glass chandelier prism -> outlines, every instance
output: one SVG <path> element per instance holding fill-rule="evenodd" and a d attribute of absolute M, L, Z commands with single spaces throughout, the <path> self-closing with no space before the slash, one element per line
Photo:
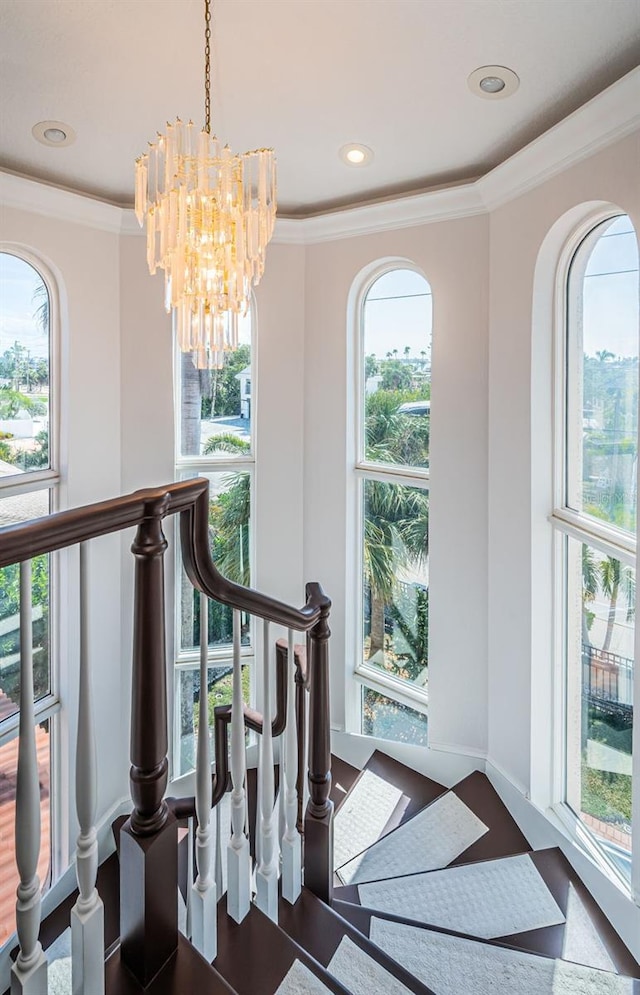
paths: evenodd
<path fill-rule="evenodd" d="M 205 0 L 205 124 L 201 131 L 190 121 L 186 125 L 179 119 L 149 144 L 149 150 L 135 161 L 135 213 L 140 226 L 147 225 L 147 263 L 152 276 L 159 268 L 165 272 L 165 304 L 167 312 L 174 311 L 178 343 L 182 351 L 193 352 L 197 367 L 221 367 L 226 352 L 238 348 L 238 316 L 247 314 L 253 287 L 257 285 L 264 271 L 266 247 L 274 231 L 276 208 L 276 165 L 274 151 L 266 148 L 235 155 L 227 145 L 221 148 L 217 138 L 210 133 L 210 0 Z"/>

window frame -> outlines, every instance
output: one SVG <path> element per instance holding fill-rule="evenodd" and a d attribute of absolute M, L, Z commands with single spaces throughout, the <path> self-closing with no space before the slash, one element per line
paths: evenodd
<path fill-rule="evenodd" d="M 368 688 L 428 716 L 429 692 L 391 675 L 384 675 L 379 668 L 369 666 L 363 660 L 364 576 L 363 547 L 365 481 L 372 480 L 419 488 L 430 494 L 431 445 L 428 468 L 415 468 L 405 465 L 376 463 L 365 459 L 365 305 L 370 290 L 379 279 L 389 273 L 400 270 L 408 270 L 416 273 L 424 280 L 432 296 L 431 285 L 421 268 L 410 260 L 402 258 L 391 258 L 379 262 L 368 268 L 356 283 L 357 288 L 352 315 L 353 326 L 352 429 L 351 436 L 352 470 L 350 474 L 351 506 L 347 525 L 352 535 L 351 573 L 350 584 L 354 608 L 353 619 L 347 639 L 348 659 L 351 654 L 355 665 L 346 672 L 346 729 L 361 735 L 362 711 L 362 687 Z M 430 416 L 430 443 L 432 435 L 432 421 Z M 432 320 L 431 345 L 433 342 L 433 324 Z"/>
<path fill-rule="evenodd" d="M 553 610 L 553 729 L 551 791 L 551 812 L 574 841 L 626 895 L 640 905 L 640 801 L 638 788 L 633 793 L 631 874 L 629 879 L 622 873 L 595 834 L 583 821 L 567 800 L 568 763 L 568 643 L 569 615 L 568 592 L 569 574 L 568 563 L 570 539 L 585 544 L 637 570 L 637 536 L 604 521 L 580 512 L 569 506 L 571 474 L 568 440 L 571 399 L 569 395 L 571 293 L 570 282 L 573 263 L 584 242 L 604 223 L 626 215 L 623 209 L 609 205 L 586 213 L 564 244 L 558 260 L 554 289 L 553 396 L 553 437 L 552 510 L 548 520 L 552 528 Z M 640 590 L 636 595 L 634 630 L 634 715 L 640 715 L 640 681 L 637 676 L 640 653 Z M 632 784 L 640 784 L 640 724 L 636 718 L 633 736 Z"/>
<path fill-rule="evenodd" d="M 255 296 L 252 292 L 249 310 L 251 334 L 250 377 L 251 388 L 250 449 L 246 455 L 216 454 L 182 456 L 181 451 L 181 373 L 182 355 L 174 329 L 174 404 L 175 474 L 177 480 L 188 476 L 245 472 L 249 475 L 250 497 L 249 536 L 249 566 L 251 579 L 256 577 L 256 548 L 255 525 L 256 491 L 256 413 L 258 409 L 257 333 L 258 325 Z M 187 786 L 195 775 L 195 769 L 180 771 L 180 707 L 180 678 L 184 671 L 200 669 L 200 647 L 185 649 L 181 648 L 181 616 L 182 560 L 177 528 L 173 563 L 174 599 L 174 624 L 173 655 L 169 685 L 172 689 L 172 743 L 170 753 L 170 780 Z M 242 666 L 251 665 L 250 676 L 251 700 L 248 704 L 253 704 L 256 692 L 255 671 L 256 641 L 257 634 L 255 620 L 251 616 L 249 645 L 241 645 Z M 232 663 L 232 643 L 209 648 L 207 660 L 209 669 Z"/>
<path fill-rule="evenodd" d="M 40 882 L 43 896 L 59 878 L 68 865 L 68 841 L 63 836 L 68 797 L 64 758 L 64 732 L 62 718 L 60 647 L 63 624 L 61 613 L 62 552 L 49 554 L 49 692 L 34 703 L 34 719 L 36 726 L 49 720 L 49 782 L 50 858 L 48 880 Z M 58 282 L 47 262 L 27 247 L 14 242 L 0 241 L 0 254 L 7 254 L 22 260 L 36 272 L 46 289 L 49 301 L 49 427 L 48 435 L 49 464 L 46 468 L 0 478 L 0 499 L 41 491 L 47 492 L 48 514 L 60 510 L 62 477 L 61 466 L 61 303 Z M 18 710 L 0 723 L 0 748 L 19 736 L 20 714 Z M 14 932 L 0 949 L 4 949 L 13 942 Z"/>

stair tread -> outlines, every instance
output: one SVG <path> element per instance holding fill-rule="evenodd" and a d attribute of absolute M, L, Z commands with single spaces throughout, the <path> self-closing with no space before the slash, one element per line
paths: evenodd
<path fill-rule="evenodd" d="M 218 902 L 218 955 L 212 964 L 239 995 L 273 995 L 281 984 L 295 960 L 299 960 L 315 974 L 334 995 L 348 995 L 345 989 L 323 969 L 318 962 L 254 905 L 242 923 L 237 923 L 226 913 L 226 896 Z"/>
<path fill-rule="evenodd" d="M 405 797 L 394 813 L 385 829 L 385 833 L 406 821 L 447 790 L 445 786 L 423 774 L 412 769 L 376 749 L 366 764 L 363 770 L 368 770 L 399 788 Z"/>
<path fill-rule="evenodd" d="M 323 903 L 307 889 L 304 889 L 294 906 L 281 899 L 279 907 L 279 922 L 282 929 L 325 968 L 329 963 L 344 936 L 348 937 L 364 949 L 372 959 L 376 961 L 410 990 L 421 995 L 427 995 L 430 991 L 403 968 L 389 958 L 363 936 L 361 932 L 330 907 Z"/>
<path fill-rule="evenodd" d="M 616 932 L 560 849 L 556 847 L 532 852 L 528 854 L 565 918 L 569 907 L 569 895 L 572 887 L 590 920 L 596 935 L 619 973 L 633 977 L 640 977 L 640 966 Z M 503 942 L 526 951 L 562 959 L 567 933 L 567 924 L 563 923 L 491 938 L 490 942 Z M 334 890 L 335 907 L 337 911 L 368 935 L 368 924 L 372 916 L 393 918 L 406 923 L 417 925 L 417 921 L 410 918 L 368 908 L 362 902 L 358 886 L 346 886 Z M 434 871 L 406 877 L 425 877 L 435 874 L 441 874 L 460 865 L 455 864 L 442 871 Z M 478 865 L 494 862 L 496 858 L 486 861 L 477 861 Z M 478 939 L 472 933 L 459 933 L 473 939 Z M 425 927 L 433 924 L 422 922 Z"/>
<path fill-rule="evenodd" d="M 147 988 L 143 989 L 122 963 L 119 945 L 106 962 L 105 981 L 105 995 L 146 995 L 207 995 L 239 995 L 197 951 L 182 934 L 178 934 L 178 947 L 176 953 L 159 973 Z"/>
<path fill-rule="evenodd" d="M 336 870 L 341 883 L 354 884 L 451 866 L 456 859 L 469 851 L 476 840 L 491 831 L 453 791 L 447 791 L 402 824 L 380 838 L 368 848 Z"/>
<path fill-rule="evenodd" d="M 457 935 L 451 932 L 413 924 L 405 924 L 376 916 L 371 931 L 375 939 L 389 954 L 405 961 L 417 975 L 440 991 L 460 991 L 463 982 L 465 991 L 494 992 L 498 995 L 511 995 L 516 990 L 526 995 L 567 995 L 579 992 L 603 995 L 640 995 L 640 980 L 576 963 L 565 961 L 516 948 L 508 944 Z"/>

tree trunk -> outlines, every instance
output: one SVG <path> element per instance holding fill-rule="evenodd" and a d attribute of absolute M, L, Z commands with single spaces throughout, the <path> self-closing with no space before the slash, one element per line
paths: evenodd
<path fill-rule="evenodd" d="M 384 651 L 384 636 L 385 632 L 384 623 L 384 600 L 371 589 L 371 596 L 370 644 L 368 660 L 371 660 L 374 655 L 380 651 Z"/>
<path fill-rule="evenodd" d="M 190 353 L 181 353 L 181 411 L 180 415 L 181 431 L 181 455 L 187 456 L 200 454 L 201 431 L 201 418 L 202 396 L 200 372 L 194 365 Z"/>
<path fill-rule="evenodd" d="M 602 648 L 603 652 L 608 652 L 610 647 L 616 615 L 617 601 L 619 589 L 619 585 L 617 581 L 612 588 L 607 621 L 607 628 L 604 643 Z"/>
<path fill-rule="evenodd" d="M 191 354 L 181 352 L 181 410 L 180 414 L 181 436 L 181 454 L 185 456 L 200 455 L 202 394 L 200 371 L 194 365 Z M 181 644 L 183 648 L 191 647 L 194 643 L 194 611 L 193 590 L 184 570 L 182 570 L 181 579 Z M 192 710 L 193 702 L 186 706 Z"/>

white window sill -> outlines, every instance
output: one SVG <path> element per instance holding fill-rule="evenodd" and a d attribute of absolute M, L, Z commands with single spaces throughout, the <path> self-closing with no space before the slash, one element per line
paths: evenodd
<path fill-rule="evenodd" d="M 586 856 L 594 863 L 597 867 L 630 901 L 634 901 L 631 882 L 613 862 L 596 836 L 582 821 L 566 803 L 558 803 L 547 810 L 545 814 L 553 826 L 561 832 Z M 640 906 L 639 895 L 635 902 Z"/>
<path fill-rule="evenodd" d="M 357 682 L 426 715 L 428 711 L 428 691 L 413 686 L 402 680 L 386 674 L 377 669 L 367 667 L 363 665 L 354 672 L 354 677 Z"/>

